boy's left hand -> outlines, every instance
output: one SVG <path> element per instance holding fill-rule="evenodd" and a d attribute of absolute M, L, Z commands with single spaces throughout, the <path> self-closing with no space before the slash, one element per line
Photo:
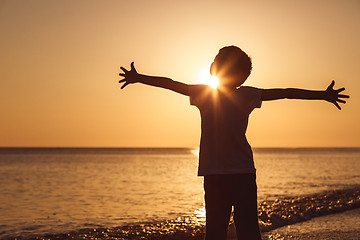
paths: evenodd
<path fill-rule="evenodd" d="M 121 89 L 125 88 L 128 84 L 135 83 L 139 81 L 139 75 L 136 70 L 134 66 L 134 62 L 132 62 L 130 71 L 129 71 L 123 67 L 120 67 L 120 68 L 123 72 L 124 73 L 119 73 L 119 76 L 121 76 L 125 78 L 121 80 L 120 79 L 119 83 L 124 83 L 121 88 Z"/>
<path fill-rule="evenodd" d="M 325 91 L 325 100 L 329 102 L 334 104 L 340 111 L 341 109 L 341 108 L 337 102 L 346 104 L 346 101 L 341 99 L 342 98 L 349 98 L 349 95 L 339 94 L 341 92 L 345 90 L 345 88 L 341 88 L 336 90 L 332 88 L 334 87 L 335 82 L 334 79 Z"/>

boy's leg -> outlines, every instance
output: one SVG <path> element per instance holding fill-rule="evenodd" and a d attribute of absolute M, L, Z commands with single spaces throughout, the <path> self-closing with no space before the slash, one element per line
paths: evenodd
<path fill-rule="evenodd" d="M 232 208 L 231 202 L 229 200 L 229 195 L 226 186 L 226 182 L 223 175 L 213 175 L 209 176 L 205 176 L 204 179 L 205 199 L 206 217 L 206 240 L 226 240 L 227 236 L 227 232 Z"/>
<path fill-rule="evenodd" d="M 261 240 L 261 235 L 258 222 L 257 198 L 256 174 L 242 174 L 237 176 L 233 184 L 234 184 L 234 218 L 238 240 Z"/>

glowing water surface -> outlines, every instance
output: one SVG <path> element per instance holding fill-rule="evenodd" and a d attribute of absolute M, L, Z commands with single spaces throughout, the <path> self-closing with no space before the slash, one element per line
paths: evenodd
<path fill-rule="evenodd" d="M 137 222 L 147 222 L 175 218 L 182 215 L 204 215 L 202 177 L 197 177 L 197 158 L 195 149 L 32 149 L 0 149 L 0 209 L 2 217 L 0 219 L 0 237 L 15 234 L 25 235 L 29 233 L 65 232 L 85 227 L 116 226 Z M 295 196 L 320 192 L 326 190 L 346 188 L 360 183 L 360 149 L 255 149 L 254 153 L 257 176 L 259 201 L 287 196 Z"/>

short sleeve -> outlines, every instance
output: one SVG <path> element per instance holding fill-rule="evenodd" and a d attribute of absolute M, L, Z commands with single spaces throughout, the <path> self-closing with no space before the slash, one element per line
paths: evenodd
<path fill-rule="evenodd" d="M 193 105 L 199 107 L 204 100 L 204 94 L 209 91 L 207 91 L 209 87 L 206 85 L 191 85 L 189 88 L 189 93 L 190 105 Z"/>
<path fill-rule="evenodd" d="M 197 91 L 192 87 L 190 87 L 189 90 L 189 95 L 190 105 L 196 105 L 194 106 L 198 105 L 196 104 L 198 99 L 198 95 L 199 95 Z"/>
<path fill-rule="evenodd" d="M 251 111 L 255 108 L 260 108 L 262 104 L 262 99 L 261 101 L 262 93 L 263 89 L 248 86 L 244 86 L 239 89 L 245 94 L 245 95 L 249 103 L 249 110 Z"/>
<path fill-rule="evenodd" d="M 252 89 L 252 90 L 254 97 L 253 107 L 256 108 L 261 108 L 262 102 L 262 94 L 263 90 L 258 88 L 251 87 Z"/>

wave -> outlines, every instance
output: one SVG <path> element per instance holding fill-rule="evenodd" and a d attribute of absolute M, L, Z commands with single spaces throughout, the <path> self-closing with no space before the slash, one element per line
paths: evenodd
<path fill-rule="evenodd" d="M 360 207 L 360 185 L 349 189 L 329 191 L 311 195 L 287 198 L 278 199 L 270 201 L 264 201 L 259 204 L 259 223 L 262 232 L 266 232 L 282 226 L 288 225 L 304 221 L 320 216 L 337 213 Z M 129 239 L 133 240 L 138 239 L 161 240 L 170 239 L 174 240 L 189 239 L 199 240 L 204 238 L 205 222 L 195 216 L 182 216 L 175 219 L 159 222 L 142 223 L 114 228 L 108 228 L 104 227 L 92 229 L 82 229 L 68 233 L 62 234 L 49 234 L 42 236 L 18 236 L 10 239 L 26 240 L 31 239 Z"/>
<path fill-rule="evenodd" d="M 268 231 L 282 226 L 304 221 L 317 217 L 341 212 L 360 207 L 360 186 L 355 187 L 350 189 L 336 190 L 311 195 L 292 198 L 279 199 L 271 201 L 265 201 L 261 202 L 258 208 L 259 210 L 259 221 L 262 231 Z"/>

